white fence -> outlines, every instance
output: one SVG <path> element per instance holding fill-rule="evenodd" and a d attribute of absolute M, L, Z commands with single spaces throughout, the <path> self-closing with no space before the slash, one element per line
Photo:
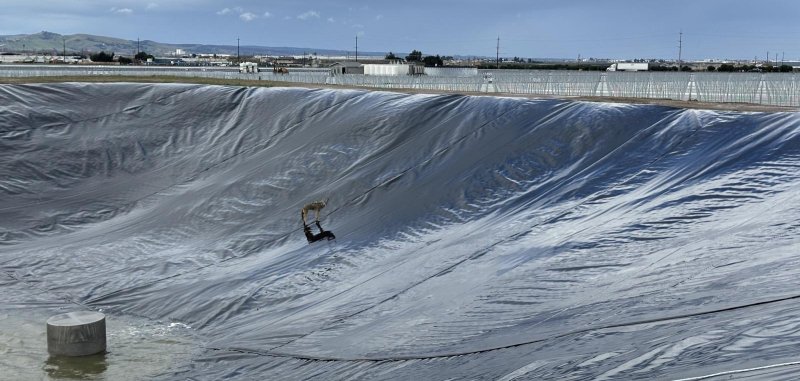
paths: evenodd
<path fill-rule="evenodd" d="M 439 91 L 520 94 L 531 95 L 584 96 L 694 100 L 710 102 L 733 102 L 796 107 L 800 106 L 800 75 L 792 73 L 734 73 L 610 72 L 552 71 L 487 70 L 478 71 L 478 75 L 461 77 L 439 76 L 384 76 L 352 74 L 334 75 L 327 69 L 290 69 L 286 75 L 269 71 L 257 73 L 239 73 L 237 68 L 187 68 L 96 66 L 0 65 L 0 77 L 65 76 L 169 76 L 272 81 L 296 83 L 339 85 L 391 89 L 413 89 Z"/>
<path fill-rule="evenodd" d="M 396 65 L 378 64 L 363 64 L 363 71 L 365 75 L 389 75 L 396 76 L 405 75 L 409 74 L 409 65 L 395 64 Z"/>
<path fill-rule="evenodd" d="M 440 67 L 424 67 L 424 74 L 428 76 L 447 77 L 473 77 L 478 76 L 478 68 L 462 68 Z"/>

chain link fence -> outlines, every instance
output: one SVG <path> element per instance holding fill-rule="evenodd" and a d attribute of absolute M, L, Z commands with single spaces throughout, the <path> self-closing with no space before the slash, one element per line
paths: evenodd
<path fill-rule="evenodd" d="M 480 70 L 476 76 L 379 76 L 355 74 L 334 75 L 327 69 L 290 69 L 288 73 L 261 72 L 257 73 L 239 73 L 236 68 L 168 68 L 158 67 L 68 66 L 0 65 L 0 77 L 118 76 L 168 76 L 281 82 L 292 83 L 339 85 L 389 89 L 411 89 L 439 91 L 498 93 L 529 95 L 580 96 L 690 100 L 721 103 L 731 102 L 800 107 L 800 76 L 793 73 L 725 73 L 621 72 L 604 72 L 517 70 Z"/>

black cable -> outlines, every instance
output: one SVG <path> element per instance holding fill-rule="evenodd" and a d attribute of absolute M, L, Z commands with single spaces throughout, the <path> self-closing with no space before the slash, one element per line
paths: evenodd
<path fill-rule="evenodd" d="M 611 324 L 598 327 L 586 328 L 566 332 L 543 338 L 529 340 L 521 342 L 470 351 L 453 352 L 433 355 L 415 355 L 399 356 L 342 358 L 338 357 L 310 356 L 278 352 L 264 351 L 242 348 L 226 348 L 202 346 L 204 349 L 218 351 L 227 351 L 252 354 L 268 357 L 288 358 L 316 362 L 392 362 L 439 359 L 472 355 L 525 346 L 562 338 L 609 329 L 664 322 L 711 315 L 773 304 L 800 299 L 800 294 L 727 307 L 691 313 L 680 314 L 663 317 L 630 321 Z"/>

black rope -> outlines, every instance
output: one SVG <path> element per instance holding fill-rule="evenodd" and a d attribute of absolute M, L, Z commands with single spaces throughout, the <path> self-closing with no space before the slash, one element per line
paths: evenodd
<path fill-rule="evenodd" d="M 595 332 L 609 329 L 664 322 L 712 315 L 768 305 L 800 299 L 800 295 L 789 296 L 710 310 L 668 316 L 657 318 L 646 319 L 615 323 L 597 327 L 585 328 L 566 332 L 543 338 L 529 340 L 521 342 L 471 351 L 454 352 L 432 355 L 418 355 L 375 357 L 358 357 L 350 358 L 315 356 L 310 356 L 279 352 L 264 351 L 242 348 L 224 348 L 203 346 L 204 349 L 218 351 L 227 351 L 251 354 L 268 357 L 288 358 L 316 362 L 391 362 L 438 359 L 473 355 L 525 346 L 582 334 Z"/>

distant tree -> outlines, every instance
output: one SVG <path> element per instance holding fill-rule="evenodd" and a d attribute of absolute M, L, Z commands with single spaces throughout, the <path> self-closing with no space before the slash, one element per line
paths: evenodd
<path fill-rule="evenodd" d="M 386 60 L 395 60 L 399 58 L 393 53 L 393 52 L 389 52 L 385 57 Z"/>
<path fill-rule="evenodd" d="M 422 52 L 417 50 L 413 50 L 410 54 L 405 57 L 407 61 L 412 62 L 412 61 L 419 62 L 417 61 L 422 61 Z"/>
<path fill-rule="evenodd" d="M 736 70 L 734 66 L 730 64 L 721 64 L 717 69 L 718 72 L 732 72 Z"/>
<path fill-rule="evenodd" d="M 716 68 L 715 66 L 708 66 L 707 69 L 707 71 L 712 72 L 713 72 L 717 69 Z"/>
<path fill-rule="evenodd" d="M 426 67 L 430 67 L 443 66 L 443 61 L 438 54 L 437 56 L 426 56 L 423 60 L 424 63 Z"/>
<path fill-rule="evenodd" d="M 779 71 L 782 72 L 791 72 L 793 71 L 793 67 L 789 65 L 782 65 L 779 67 Z"/>
<path fill-rule="evenodd" d="M 677 66 L 665 66 L 659 65 L 655 64 L 657 65 L 650 65 L 649 70 L 652 71 L 677 71 L 679 70 Z"/>
<path fill-rule="evenodd" d="M 682 66 L 680 70 L 684 72 L 689 72 L 693 70 L 688 66 L 684 65 L 685 66 Z"/>
<path fill-rule="evenodd" d="M 149 59 L 154 59 L 154 56 L 147 53 L 143 51 L 142 51 L 138 53 L 134 56 L 134 58 L 135 60 L 143 62 L 148 60 Z"/>
<path fill-rule="evenodd" d="M 120 56 L 118 58 L 118 62 L 122 65 L 127 65 L 132 64 L 133 60 L 129 58 Z"/>
<path fill-rule="evenodd" d="M 99 52 L 100 53 L 90 55 L 90 57 L 91 61 L 96 62 L 113 62 L 114 54 L 115 53 L 108 54 L 103 51 Z"/>

